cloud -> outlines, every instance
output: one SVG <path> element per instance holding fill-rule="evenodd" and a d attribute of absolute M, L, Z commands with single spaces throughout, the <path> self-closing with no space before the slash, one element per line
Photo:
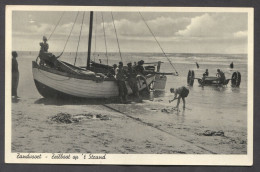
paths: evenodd
<path fill-rule="evenodd" d="M 247 43 L 247 17 L 246 13 L 179 13 L 142 13 L 151 29 L 158 40 L 166 51 L 170 52 L 174 51 L 179 52 L 221 52 L 226 48 L 236 45 L 235 47 L 246 47 Z M 49 37 L 55 27 L 61 13 L 51 12 L 36 12 L 31 15 L 30 13 L 19 12 L 13 16 L 12 24 L 13 42 L 14 48 L 21 49 L 39 50 L 39 41 L 42 41 L 42 35 Z M 120 46 L 123 51 L 160 51 L 149 30 L 145 24 L 141 19 L 138 13 L 119 13 L 114 13 L 116 30 L 118 35 Z M 49 42 L 50 46 L 50 51 L 58 51 L 62 50 L 71 29 L 76 15 L 75 11 L 74 13 L 66 13 L 64 18 L 63 18 L 53 34 L 52 38 Z M 110 13 L 103 13 L 105 21 L 105 28 L 108 50 L 118 51 L 114 27 Z M 97 51 L 105 51 L 103 25 L 100 15 L 96 22 L 94 19 L 93 30 L 93 48 L 97 41 Z M 66 49 L 68 51 L 75 51 L 77 47 L 81 25 L 81 14 L 76 23 Z M 79 51 L 86 51 L 86 47 L 88 38 L 88 25 L 89 20 L 86 15 L 83 27 Z M 244 51 L 243 49 L 236 48 L 234 51 Z"/>
<path fill-rule="evenodd" d="M 241 30 L 247 30 L 247 16 L 242 14 L 237 14 L 217 13 L 205 13 L 205 14 L 195 17 L 191 19 L 191 23 L 184 29 L 177 32 L 176 33 L 177 36 L 190 37 L 213 37 L 217 38 L 222 37 L 233 37 L 235 33 Z"/>
<path fill-rule="evenodd" d="M 156 37 L 170 37 L 174 35 L 174 33 L 180 29 L 184 29 L 189 22 L 190 22 L 190 18 L 181 18 L 175 19 L 168 17 L 160 17 L 147 21 L 148 26 L 149 26 Z M 145 24 L 142 20 L 136 21 L 131 21 L 126 19 L 123 19 L 119 20 L 115 20 L 115 25 L 117 32 L 120 36 L 129 37 L 152 37 L 152 36 L 149 30 Z M 110 23 L 105 23 L 105 27 L 106 31 L 107 32 L 111 35 L 114 34 L 114 27 L 112 22 L 108 22 Z"/>
<path fill-rule="evenodd" d="M 246 31 L 240 31 L 236 32 L 232 35 L 234 35 L 234 37 L 240 38 L 244 38 L 248 36 L 248 32 Z"/>

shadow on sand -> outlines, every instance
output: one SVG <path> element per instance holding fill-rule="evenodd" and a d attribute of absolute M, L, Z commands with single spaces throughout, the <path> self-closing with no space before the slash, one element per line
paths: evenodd
<path fill-rule="evenodd" d="M 60 106 L 65 105 L 95 105 L 114 104 L 123 104 L 119 101 L 121 100 L 117 97 L 112 97 L 114 98 L 101 98 L 97 99 L 91 98 L 93 99 L 75 98 L 41 98 L 37 100 L 34 102 L 35 104 L 54 105 Z M 138 103 L 137 99 L 135 96 L 131 95 L 129 97 L 128 95 L 128 100 L 127 104 L 132 102 L 137 103 Z M 152 92 L 151 94 L 140 94 L 142 100 L 150 100 Z"/>
<path fill-rule="evenodd" d="M 120 103 L 119 99 L 118 98 L 102 99 L 80 99 L 82 98 L 74 99 L 64 99 L 52 98 L 54 99 L 46 98 L 40 98 L 33 103 L 37 104 L 52 105 L 62 106 L 63 105 L 98 105 L 107 104 L 116 103 Z"/>

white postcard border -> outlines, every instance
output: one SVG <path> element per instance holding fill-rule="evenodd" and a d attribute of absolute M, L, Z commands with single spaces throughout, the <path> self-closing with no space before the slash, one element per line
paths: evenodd
<path fill-rule="evenodd" d="M 254 8 L 239 8 L 221 7 L 217 8 L 211 7 L 108 7 L 86 6 L 88 7 L 80 6 L 64 6 L 44 6 L 32 5 L 28 6 L 22 5 L 8 5 L 6 8 L 6 23 L 5 56 L 5 162 L 8 163 L 53 164 L 114 164 L 137 165 L 225 165 L 249 166 L 253 164 L 253 106 L 254 72 L 253 40 L 254 40 Z M 243 12 L 248 13 L 248 106 L 247 113 L 248 111 L 247 130 L 247 155 L 187 155 L 165 154 L 107 154 L 105 155 L 106 159 L 88 159 L 90 154 L 72 154 L 64 153 L 63 156 L 70 156 L 70 160 L 64 159 L 52 159 L 53 153 L 23 153 L 23 155 L 34 156 L 41 155 L 41 159 L 17 159 L 18 153 L 12 153 L 11 150 L 11 104 L 11 71 L 11 62 L 12 40 L 12 11 L 17 11 L 15 10 L 22 11 L 91 11 L 136 11 L 153 12 L 157 11 L 164 12 L 232 12 Z M 103 156 L 104 154 L 99 154 Z"/>

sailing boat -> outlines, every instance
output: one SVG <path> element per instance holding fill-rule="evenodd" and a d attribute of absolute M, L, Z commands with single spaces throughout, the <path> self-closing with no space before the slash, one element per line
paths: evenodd
<path fill-rule="evenodd" d="M 56 67 L 51 67 L 44 65 L 40 65 L 37 61 L 38 58 L 32 62 L 32 71 L 35 84 L 38 91 L 43 97 L 48 98 L 63 98 L 67 97 L 84 98 L 106 98 L 115 97 L 119 95 L 118 87 L 116 79 L 113 77 L 106 77 L 106 73 L 112 70 L 112 66 L 96 63 L 91 60 L 91 43 L 92 35 L 93 17 L 93 13 L 91 10 L 90 15 L 89 28 L 88 51 L 87 64 L 85 68 L 79 67 L 57 59 L 53 62 Z M 153 83 L 155 79 L 156 72 L 152 71 L 150 74 L 145 75 L 146 83 L 144 81 L 140 80 L 138 87 L 139 91 L 143 90 Z M 51 56 L 50 53 L 40 53 L 40 59 L 50 59 Z M 132 94 L 132 90 L 127 82 L 126 82 L 128 94 Z"/>

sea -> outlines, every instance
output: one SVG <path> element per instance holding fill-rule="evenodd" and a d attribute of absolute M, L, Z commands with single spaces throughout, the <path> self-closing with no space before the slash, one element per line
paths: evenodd
<path fill-rule="evenodd" d="M 182 86 L 186 86 L 189 88 L 190 92 L 186 100 L 185 120 L 199 120 L 202 125 L 215 126 L 231 127 L 234 126 L 244 128 L 245 132 L 247 127 L 248 85 L 248 59 L 247 54 L 209 54 L 167 53 L 167 58 L 161 53 L 122 53 L 120 58 L 119 53 L 93 53 L 91 60 L 111 65 L 116 64 L 121 60 L 126 66 L 129 61 L 133 63 L 143 59 L 146 63 L 162 61 L 161 72 L 173 72 L 175 71 L 167 59 L 170 60 L 179 74 L 179 76 L 168 75 L 165 91 L 159 92 L 153 92 L 151 96 L 153 100 L 164 106 L 172 107 L 176 106 L 176 101 L 170 104 L 169 101 L 174 95 L 169 92 L 170 88 L 177 88 Z M 21 98 L 21 101 L 28 100 L 36 101 L 42 97 L 37 91 L 33 81 L 32 72 L 32 61 L 36 59 L 38 55 L 38 52 L 31 51 L 18 51 L 18 60 L 20 75 L 20 79 L 18 89 L 18 94 Z M 233 72 L 238 71 L 241 73 L 242 78 L 240 87 L 236 88 L 232 87 L 230 83 L 226 87 L 210 86 L 201 87 L 195 79 L 193 87 L 187 86 L 187 76 L 189 70 L 194 70 L 195 74 L 195 77 L 200 78 L 207 68 L 209 71 L 209 76 L 216 76 L 217 69 L 221 69 L 225 74 L 226 78 L 231 78 Z M 86 66 L 87 56 L 87 52 L 80 52 L 76 54 L 75 52 L 64 52 L 60 59 L 73 64 L 76 56 L 76 66 Z M 229 66 L 232 61 L 234 65 L 234 69 L 230 69 Z M 153 102 L 153 101 L 147 99 L 146 103 Z M 198 69 L 196 65 L 196 62 L 200 65 Z M 61 53 L 56 52 L 55 55 L 59 55 Z M 182 107 L 182 101 L 179 106 Z"/>

